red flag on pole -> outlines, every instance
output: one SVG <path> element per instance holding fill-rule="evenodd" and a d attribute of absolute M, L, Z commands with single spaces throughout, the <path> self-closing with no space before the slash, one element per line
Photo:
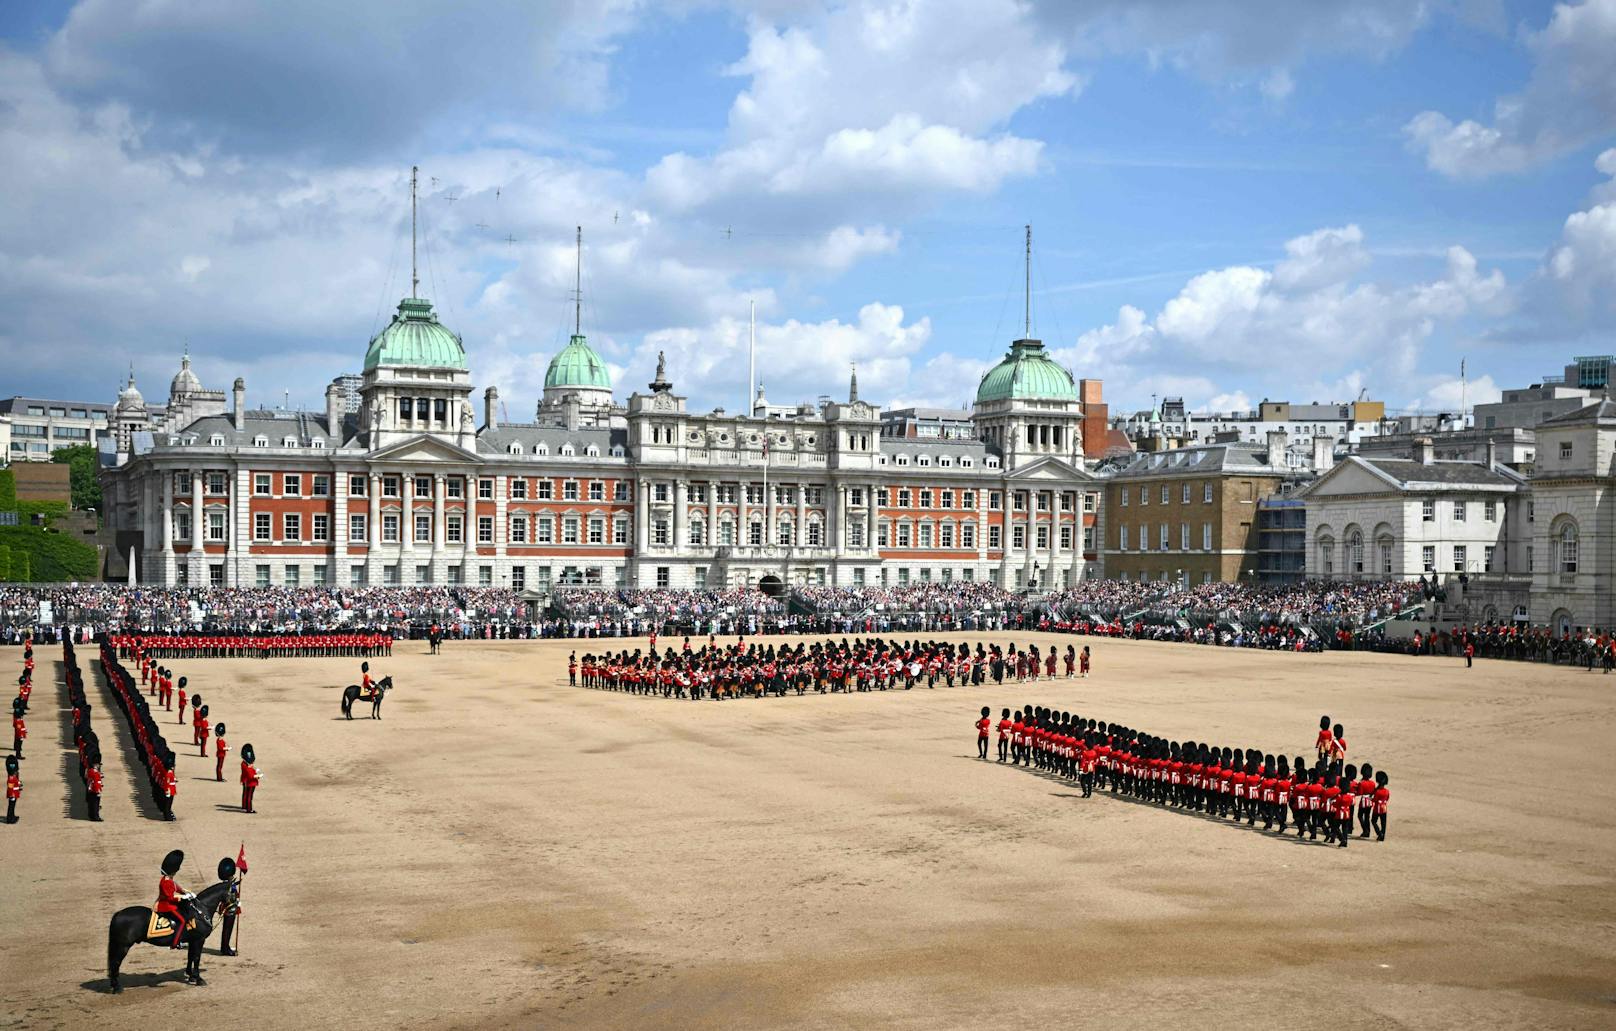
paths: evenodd
<path fill-rule="evenodd" d="M 243 873 L 247 873 L 247 862 L 244 850 L 244 840 L 238 850 L 238 855 L 236 861 L 236 865 L 239 872 Z"/>

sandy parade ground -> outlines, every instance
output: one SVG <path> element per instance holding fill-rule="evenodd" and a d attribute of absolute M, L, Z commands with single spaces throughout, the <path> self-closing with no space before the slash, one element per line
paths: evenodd
<path fill-rule="evenodd" d="M 359 659 L 173 660 L 239 745 L 253 742 L 265 775 L 255 816 L 239 812 L 233 754 L 222 786 L 177 723 L 168 739 L 181 756 L 177 823 L 160 822 L 132 774 L 127 732 L 86 647 L 79 653 L 106 758 L 105 824 L 84 821 L 56 645 L 39 648 L 20 824 L 0 828 L 0 1027 L 134 1027 L 180 1022 L 254 1028 L 362 1027 L 861 1028 L 1148 1026 L 1328 1028 L 1616 1026 L 1616 766 L 1604 741 L 1616 724 L 1616 677 L 1532 664 L 1332 653 L 1320 656 L 1086 639 L 1096 654 L 1088 681 L 695 703 L 567 687 L 566 655 L 578 642 L 446 643 L 439 657 L 413 642 L 372 666 L 397 680 L 379 721 L 339 718 L 339 687 L 357 680 Z M 976 710 L 1026 702 L 1112 719 L 1161 734 L 1308 755 L 1321 712 L 1346 724 L 1353 758 L 1389 771 L 1393 793 L 1389 839 L 1338 849 L 1115 797 L 974 758 Z M 105 925 L 117 907 L 152 904 L 164 852 L 186 850 L 182 885 L 197 891 L 244 839 L 249 860 L 239 958 L 205 955 L 205 988 L 180 983 L 181 954 L 137 945 L 124 964 L 124 994 L 106 994 Z M 948 635 L 971 642 L 1069 638 L 998 633 Z M 21 665 L 18 649 L 3 650 L 0 673 Z"/>

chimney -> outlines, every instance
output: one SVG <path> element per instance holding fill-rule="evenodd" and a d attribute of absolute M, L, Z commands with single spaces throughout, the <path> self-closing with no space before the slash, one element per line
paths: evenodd
<path fill-rule="evenodd" d="M 245 428 L 245 408 L 246 400 L 244 379 L 238 376 L 233 383 L 234 425 L 236 430 L 242 432 Z"/>
<path fill-rule="evenodd" d="M 1283 430 L 1271 430 L 1266 433 L 1267 447 L 1267 461 L 1270 469 L 1283 469 L 1286 465 L 1286 457 L 1287 433 Z"/>
<path fill-rule="evenodd" d="M 569 393 L 564 398 L 562 403 L 564 428 L 568 430 L 576 430 L 580 427 L 581 403 L 576 393 Z"/>
<path fill-rule="evenodd" d="M 1497 443 L 1495 438 L 1489 436 L 1486 443 L 1485 467 L 1490 471 L 1497 463 Z"/>
<path fill-rule="evenodd" d="M 497 404 L 499 395 L 496 387 L 490 386 L 484 391 L 484 406 L 485 428 L 489 430 L 497 430 Z"/>
<path fill-rule="evenodd" d="M 1434 463 L 1434 443 L 1431 437 L 1427 436 L 1416 437 L 1413 443 L 1414 459 L 1422 465 L 1430 465 Z"/>
<path fill-rule="evenodd" d="M 326 388 L 326 418 L 327 430 L 340 446 L 344 438 L 342 426 L 343 414 L 342 389 L 338 381 L 334 381 Z"/>
<path fill-rule="evenodd" d="M 1334 438 L 1327 435 L 1318 435 L 1313 437 L 1313 469 L 1316 474 L 1323 474 L 1333 467 L 1334 457 Z"/>

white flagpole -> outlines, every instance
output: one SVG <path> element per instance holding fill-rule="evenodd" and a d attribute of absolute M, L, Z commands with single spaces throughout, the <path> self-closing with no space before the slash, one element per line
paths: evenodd
<path fill-rule="evenodd" d="M 743 410 L 744 414 L 750 416 L 755 412 L 753 408 L 756 388 L 755 371 L 755 300 L 749 300 L 749 362 L 748 391 Z"/>

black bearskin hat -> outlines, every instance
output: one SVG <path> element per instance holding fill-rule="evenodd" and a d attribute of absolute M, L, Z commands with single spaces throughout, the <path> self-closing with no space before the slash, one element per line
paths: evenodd
<path fill-rule="evenodd" d="M 161 869 L 164 874 L 171 877 L 179 872 L 184 862 L 184 851 L 176 849 L 168 853 L 161 862 Z"/>
<path fill-rule="evenodd" d="M 188 682 L 187 678 L 183 675 L 178 678 L 178 685 L 181 687 L 185 687 Z"/>
<path fill-rule="evenodd" d="M 255 762 L 255 755 L 252 744 L 248 743 L 243 745 L 241 752 L 242 761 L 249 763 Z"/>
<path fill-rule="evenodd" d="M 226 726 L 224 722 L 220 722 L 215 725 L 215 735 L 222 738 L 226 732 Z"/>
<path fill-rule="evenodd" d="M 366 662 L 362 662 L 362 672 L 368 672 L 370 667 L 368 661 L 364 661 Z"/>
<path fill-rule="evenodd" d="M 197 711 L 199 716 L 204 720 L 206 720 L 209 711 L 209 707 L 203 704 Z"/>

